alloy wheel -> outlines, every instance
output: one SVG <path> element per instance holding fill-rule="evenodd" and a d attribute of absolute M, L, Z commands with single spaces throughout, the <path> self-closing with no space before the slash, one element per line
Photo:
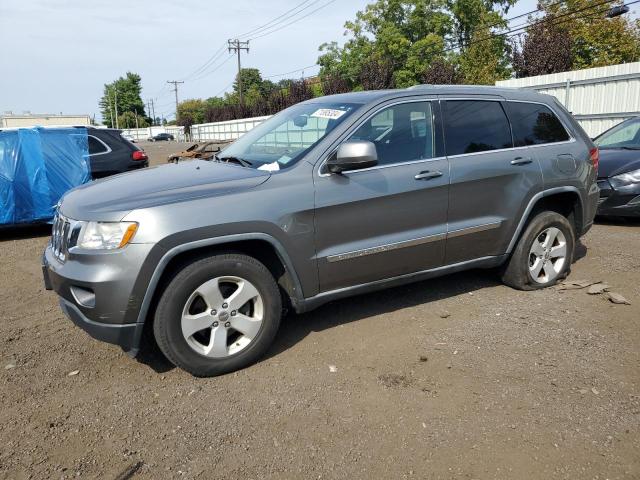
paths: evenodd
<path fill-rule="evenodd" d="M 198 287 L 189 297 L 182 312 L 181 323 L 182 334 L 188 345 L 199 354 L 212 358 L 227 358 L 247 348 L 258 334 L 262 326 L 264 315 L 264 305 L 262 297 L 256 287 L 245 279 L 235 276 L 224 276 L 209 280 Z"/>
<path fill-rule="evenodd" d="M 555 227 L 549 227 L 541 232 L 534 240 L 530 249 L 529 258 L 529 269 L 531 276 L 535 282 L 543 284 L 555 280 L 561 272 L 567 260 L 567 246 L 565 236 L 561 230 Z"/>

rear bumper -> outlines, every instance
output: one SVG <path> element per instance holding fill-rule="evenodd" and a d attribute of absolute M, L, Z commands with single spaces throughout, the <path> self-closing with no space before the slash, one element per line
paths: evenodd
<path fill-rule="evenodd" d="M 607 179 L 601 179 L 597 182 L 600 189 L 600 196 L 598 206 L 597 214 L 601 216 L 640 217 L 640 184 L 633 184 L 626 186 L 614 188 Z"/>

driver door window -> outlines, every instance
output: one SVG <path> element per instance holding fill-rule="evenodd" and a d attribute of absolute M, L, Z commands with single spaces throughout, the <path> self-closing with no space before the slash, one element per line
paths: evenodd
<path fill-rule="evenodd" d="M 434 132 L 431 102 L 426 101 L 397 104 L 387 108 L 367 119 L 353 134 L 349 140 L 364 140 L 373 142 L 376 146 L 378 155 L 378 164 L 385 165 L 424 159 L 430 159 L 434 157 Z"/>

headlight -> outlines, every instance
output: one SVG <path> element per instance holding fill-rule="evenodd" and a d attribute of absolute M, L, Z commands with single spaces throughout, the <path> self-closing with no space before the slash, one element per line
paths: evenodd
<path fill-rule="evenodd" d="M 628 172 L 611 177 L 611 183 L 615 186 L 623 186 L 636 183 L 640 183 L 640 169 Z"/>
<path fill-rule="evenodd" d="M 98 250 L 108 250 L 121 248 L 127 245 L 133 239 L 139 225 L 135 222 L 87 222 L 82 225 L 76 245 L 80 248 Z"/>

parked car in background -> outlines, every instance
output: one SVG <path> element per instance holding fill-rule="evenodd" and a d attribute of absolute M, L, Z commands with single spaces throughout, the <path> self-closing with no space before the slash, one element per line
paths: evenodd
<path fill-rule="evenodd" d="M 72 321 L 98 339 L 114 343 L 136 355 L 146 324 L 169 361 L 199 377 L 231 372 L 255 362 L 267 351 L 276 336 L 284 309 L 305 312 L 331 300 L 472 268 L 499 268 L 503 283 L 523 291 L 550 287 L 569 273 L 577 239 L 591 228 L 598 201 L 597 174 L 598 150 L 583 130 L 555 98 L 530 91 L 471 86 L 422 86 L 412 89 L 361 92 L 317 98 L 290 107 L 257 126 L 210 160 L 173 163 L 75 188 L 62 199 L 42 265 L 46 288 L 57 291 L 62 309 Z"/>
<path fill-rule="evenodd" d="M 606 131 L 594 139 L 595 144 L 600 148 L 600 162 L 598 176 L 598 185 L 600 189 L 600 198 L 598 208 L 598 216 L 640 217 L 640 117 L 635 117 L 621 123 Z"/>
<path fill-rule="evenodd" d="M 207 142 L 200 144 L 194 144 L 185 150 L 169 155 L 167 161 L 174 163 L 183 160 L 201 159 L 206 160 L 210 160 L 214 158 L 216 153 L 221 152 L 221 145 L 228 143 L 226 142 L 214 141 L 216 142 Z"/>
<path fill-rule="evenodd" d="M 148 166 L 148 157 L 144 151 L 125 138 L 118 129 L 108 129 L 87 127 L 89 158 L 92 178 L 100 178 L 115 174 L 143 168 Z"/>
<path fill-rule="evenodd" d="M 132 143 L 136 143 L 137 140 L 131 135 L 129 134 L 124 134 L 123 132 L 122 136 L 127 140 Z"/>
<path fill-rule="evenodd" d="M 148 141 L 154 142 L 155 141 L 172 141 L 176 138 L 171 134 L 165 133 L 160 133 L 148 138 Z"/>

